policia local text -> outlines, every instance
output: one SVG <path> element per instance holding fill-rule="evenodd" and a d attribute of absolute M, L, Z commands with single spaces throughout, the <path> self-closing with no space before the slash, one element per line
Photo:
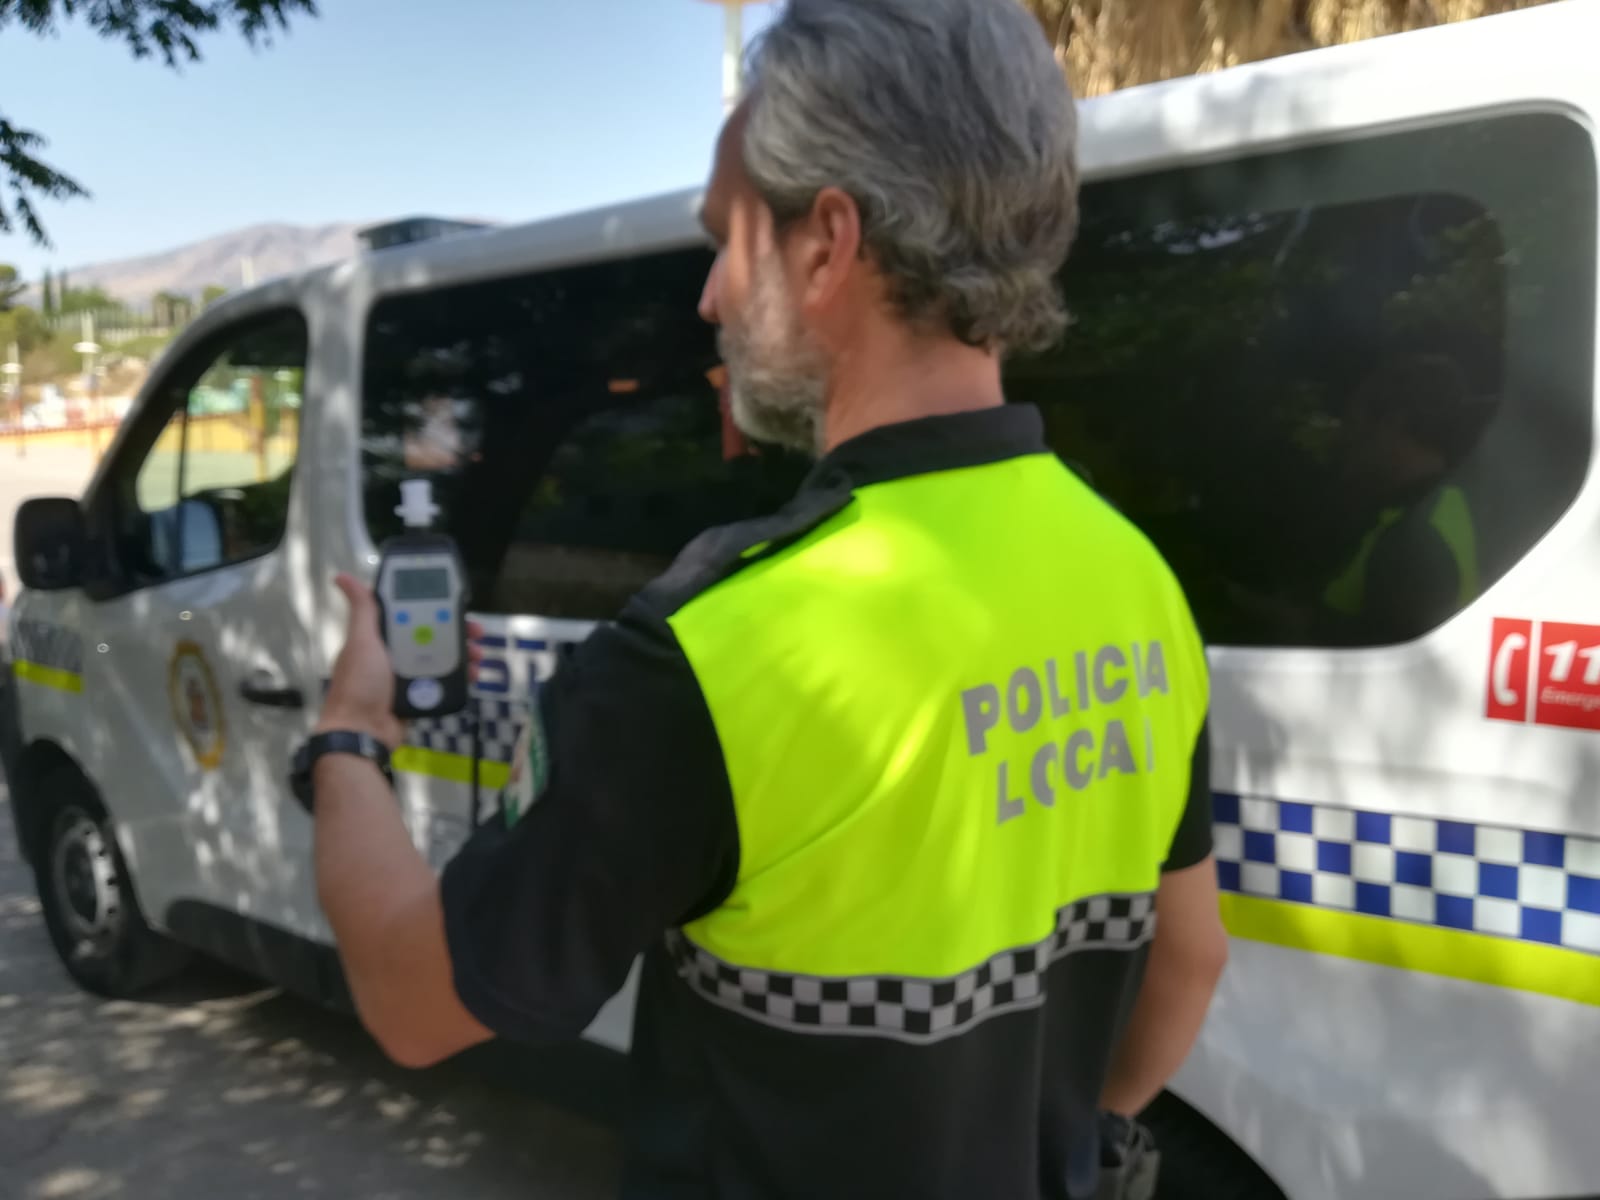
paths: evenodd
<path fill-rule="evenodd" d="M 1160 642 L 1134 643 L 1127 651 L 1115 644 L 1076 653 L 1069 664 L 1071 676 L 1064 681 L 1058 659 L 1045 660 L 1042 671 L 1023 665 L 1011 674 L 1003 698 L 998 686 L 989 682 L 962 691 L 961 698 L 970 756 L 987 754 L 989 735 L 1004 718 L 1012 731 L 1021 735 L 1034 729 L 1048 715 L 1052 720 L 1118 703 L 1134 688 L 1139 699 L 1169 691 L 1164 654 Z M 1071 791 L 1081 791 L 1112 773 L 1134 774 L 1154 770 L 1154 749 L 1149 717 L 1144 718 L 1142 746 L 1136 747 L 1122 718 L 1107 718 L 1097 740 L 1093 729 L 1079 726 L 1061 742 L 1046 740 L 1028 757 L 1025 780 L 1036 803 L 1053 808 L 1060 780 Z M 996 764 L 997 823 L 1003 823 L 1025 813 L 1025 800 L 1012 794 L 1012 762 L 1004 758 Z"/>

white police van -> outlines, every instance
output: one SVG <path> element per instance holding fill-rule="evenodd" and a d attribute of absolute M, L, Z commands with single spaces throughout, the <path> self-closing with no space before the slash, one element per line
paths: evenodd
<path fill-rule="evenodd" d="M 1568 1197 L 1600 1190 L 1600 554 L 1600 486 L 1594 463 L 1600 4 L 1572 2 L 1127 92 L 1084 105 L 1084 228 L 1063 280 L 1078 321 L 1059 352 L 1009 364 L 1009 396 L 1043 408 L 1055 447 L 1152 536 L 1184 580 L 1213 653 L 1216 837 L 1233 958 L 1199 1045 L 1172 1089 L 1257 1164 L 1229 1193 L 1310 1199 Z M 283 784 L 291 749 L 306 731 L 343 628 L 334 571 L 373 565 L 404 477 L 429 477 L 464 553 L 489 637 L 476 717 L 419 725 L 400 761 L 402 799 L 418 844 L 442 863 L 503 782 L 526 687 L 703 527 L 774 508 L 796 485 L 805 464 L 741 441 L 720 415 L 714 340 L 694 311 L 709 260 L 686 195 L 390 251 L 254 289 L 209 309 L 166 355 L 83 498 L 30 504 L 16 524 L 24 589 L 11 618 L 20 748 L 10 774 L 16 817 L 59 951 L 84 985 L 119 994 L 159 979 L 193 946 L 318 996 L 341 985 L 312 882 L 309 824 Z M 627 991 L 589 1030 L 596 1041 L 626 1044 Z"/>

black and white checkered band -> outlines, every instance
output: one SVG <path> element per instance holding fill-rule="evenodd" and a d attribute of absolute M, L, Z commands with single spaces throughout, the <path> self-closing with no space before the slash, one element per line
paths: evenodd
<path fill-rule="evenodd" d="M 527 709 L 526 705 L 503 700 L 473 698 L 477 708 L 476 748 L 478 757 L 485 762 L 510 763 Z M 417 719 L 408 725 L 407 740 L 409 744 L 425 749 L 468 756 L 474 752 L 474 734 L 472 713 L 468 710 L 451 716 Z"/>
<path fill-rule="evenodd" d="M 1039 1005 L 1045 999 L 1047 969 L 1059 959 L 1081 950 L 1132 951 L 1151 939 L 1155 928 L 1154 896 L 1145 894 L 1085 898 L 1058 910 L 1054 933 L 1038 943 L 1006 950 L 969 970 L 944 978 L 880 977 L 820 977 L 741 968 L 717 958 L 677 930 L 668 934 L 668 947 L 681 978 L 705 999 L 756 1020 L 794 1032 L 884 1037 L 921 1044 L 953 1037 L 994 1016 Z"/>

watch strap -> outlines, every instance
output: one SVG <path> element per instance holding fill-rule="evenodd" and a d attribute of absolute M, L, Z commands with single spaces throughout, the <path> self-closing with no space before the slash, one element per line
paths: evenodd
<path fill-rule="evenodd" d="M 353 730 L 329 730 L 312 735 L 297 752 L 291 774 L 291 786 L 297 800 L 309 813 L 313 808 L 313 773 L 316 762 L 326 754 L 347 754 L 367 759 L 377 765 L 391 785 L 393 784 L 392 757 L 388 747 L 370 733 Z"/>

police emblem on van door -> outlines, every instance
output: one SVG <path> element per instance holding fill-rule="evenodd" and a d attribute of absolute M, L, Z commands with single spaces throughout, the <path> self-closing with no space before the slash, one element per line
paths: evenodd
<path fill-rule="evenodd" d="M 536 695 L 514 750 L 508 783 L 502 797 L 502 813 L 507 827 L 514 825 L 541 796 L 548 780 L 549 770 L 547 743 Z"/>
<path fill-rule="evenodd" d="M 169 667 L 169 696 L 173 717 L 179 731 L 201 769 L 211 770 L 220 765 L 225 751 L 225 725 L 220 692 L 201 648 L 193 642 L 181 642 L 176 648 Z"/>

